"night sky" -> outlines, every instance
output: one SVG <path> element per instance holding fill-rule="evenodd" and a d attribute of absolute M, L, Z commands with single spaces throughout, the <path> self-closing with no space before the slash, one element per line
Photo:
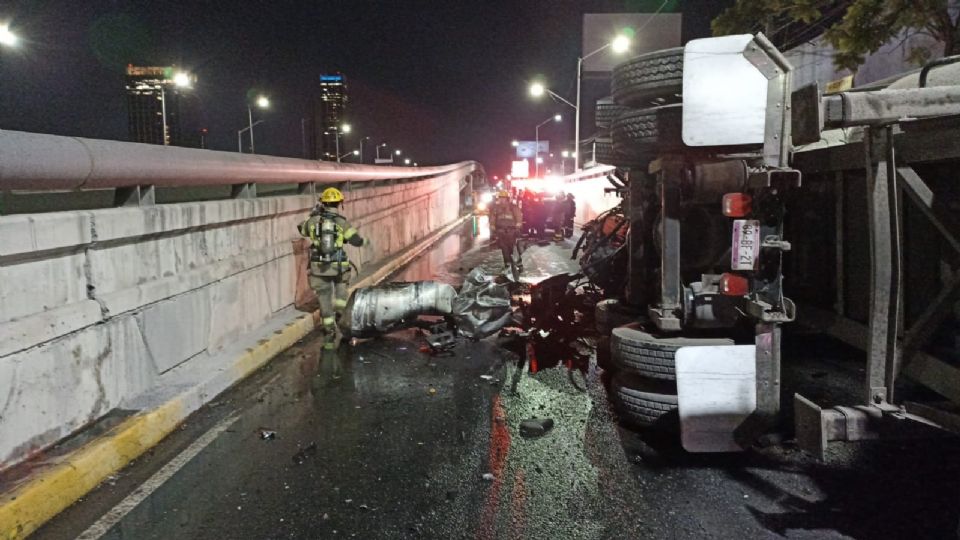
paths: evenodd
<path fill-rule="evenodd" d="M 504 174 L 509 165 L 512 138 L 533 138 L 533 126 L 556 112 L 571 113 L 566 106 L 527 98 L 528 81 L 541 75 L 554 91 L 573 100 L 582 13 L 656 11 L 662 0 L 364 1 L 246 1 L 242 2 L 182 1 L 18 0 L 0 3 L 0 21 L 8 21 L 23 41 L 17 50 L 0 50 L 0 128 L 6 129 L 119 140 L 127 140 L 124 76 L 125 65 L 176 65 L 197 74 L 198 82 L 184 106 L 183 133 L 208 127 L 210 149 L 236 151 L 236 130 L 246 125 L 246 95 L 260 90 L 271 97 L 273 105 L 256 130 L 257 153 L 299 157 L 301 153 L 300 121 L 320 73 L 338 70 L 347 75 L 349 87 L 348 119 L 355 134 L 390 143 L 423 165 L 477 159 L 493 174 Z M 684 40 L 709 34 L 709 21 L 728 1 L 697 0 L 680 2 L 684 17 Z M 541 138 L 573 140 L 573 121 L 541 127 Z M 356 138 L 344 145 L 356 147 Z"/>

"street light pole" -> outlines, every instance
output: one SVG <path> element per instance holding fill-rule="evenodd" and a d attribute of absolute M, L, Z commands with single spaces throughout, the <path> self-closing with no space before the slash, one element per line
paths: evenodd
<path fill-rule="evenodd" d="M 537 125 L 535 129 L 535 142 L 536 146 L 535 151 L 535 178 L 539 178 L 539 128 L 544 125 L 552 121 L 560 122 L 562 119 L 561 115 L 557 114 L 552 116 L 543 122 Z"/>
<path fill-rule="evenodd" d="M 254 137 L 253 128 L 252 109 L 248 103 L 248 116 L 249 122 L 248 126 L 250 142 L 251 150 L 251 154 L 255 154 Z"/>
<path fill-rule="evenodd" d="M 547 92 L 554 98 L 574 108 L 575 112 L 575 127 L 574 142 L 575 150 L 574 154 L 575 162 L 574 172 L 580 170 L 580 151 L 579 153 L 582 87 L 582 78 L 583 64 L 584 60 L 611 47 L 615 53 L 620 53 L 624 52 L 629 48 L 630 42 L 630 38 L 625 35 L 619 35 L 610 42 L 595 50 L 585 55 L 578 57 L 577 64 L 576 89 L 576 97 L 575 104 L 572 104 L 568 101 L 545 87 L 543 83 L 537 82 L 531 85 L 530 92 L 533 97 L 538 97 Z"/>
<path fill-rule="evenodd" d="M 576 116 L 575 121 L 575 137 L 574 146 L 577 151 L 575 156 L 574 171 L 575 173 L 580 170 L 579 154 L 580 128 L 580 123 L 581 91 L 582 65 L 584 57 L 578 57 L 576 88 L 576 99 L 575 112 Z"/>
<path fill-rule="evenodd" d="M 160 85 L 161 95 L 162 123 L 162 141 L 164 146 L 169 145 L 168 134 L 168 128 L 166 110 L 165 90 L 163 84 Z"/>
<path fill-rule="evenodd" d="M 335 131 L 335 152 L 337 156 L 337 161 L 338 163 L 342 160 L 341 159 L 339 151 L 339 141 L 340 131 L 339 126 L 334 126 Z"/>

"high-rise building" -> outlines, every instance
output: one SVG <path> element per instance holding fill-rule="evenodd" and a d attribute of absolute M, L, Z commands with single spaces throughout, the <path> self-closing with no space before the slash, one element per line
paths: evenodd
<path fill-rule="evenodd" d="M 337 157 L 337 133 L 343 124 L 348 100 L 346 78 L 340 73 L 320 75 L 319 91 L 313 97 L 310 108 L 309 123 L 309 139 L 307 143 L 308 158 L 335 161 Z M 340 134 L 340 150 L 341 154 L 345 152 L 343 134 Z"/>
<path fill-rule="evenodd" d="M 175 75 L 175 67 L 149 67 L 128 65 L 126 72 L 126 93 L 128 113 L 129 136 L 132 141 L 153 144 L 182 145 L 180 105 L 180 92 L 183 81 L 176 81 L 176 76 L 186 77 L 186 75 Z"/>

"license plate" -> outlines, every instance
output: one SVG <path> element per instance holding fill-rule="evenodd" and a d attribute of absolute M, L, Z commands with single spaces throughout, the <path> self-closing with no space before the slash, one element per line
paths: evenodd
<path fill-rule="evenodd" d="M 761 240 L 760 237 L 760 225 L 759 221 L 753 220 L 734 220 L 733 225 L 733 231 L 731 257 L 731 268 L 734 270 L 754 270 L 759 256 Z"/>

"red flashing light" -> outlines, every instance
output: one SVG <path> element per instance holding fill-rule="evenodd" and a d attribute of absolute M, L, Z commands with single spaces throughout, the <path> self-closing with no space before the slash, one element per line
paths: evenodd
<path fill-rule="evenodd" d="M 743 193 L 728 193 L 723 196 L 722 203 L 722 210 L 725 217 L 740 218 L 747 216 L 752 211 L 752 198 L 749 194 Z"/>
<path fill-rule="evenodd" d="M 748 294 L 750 289 L 749 280 L 742 276 L 730 273 L 723 273 L 719 281 L 719 289 L 722 294 L 726 296 L 744 296 Z"/>

